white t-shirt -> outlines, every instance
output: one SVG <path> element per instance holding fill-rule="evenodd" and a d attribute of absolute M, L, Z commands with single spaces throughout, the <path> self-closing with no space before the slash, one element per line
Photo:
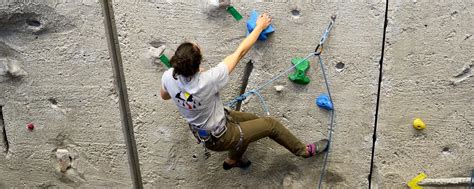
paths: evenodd
<path fill-rule="evenodd" d="M 229 77 L 228 68 L 223 62 L 214 67 L 204 72 L 199 72 L 190 78 L 186 78 L 182 76 L 178 75 L 176 79 L 173 78 L 173 67 L 164 72 L 162 79 L 162 86 L 171 96 L 178 108 L 181 114 L 187 121 L 193 127 L 210 131 L 214 134 L 218 134 L 224 129 L 225 121 L 225 116 L 223 104 L 219 97 L 219 91 L 228 83 Z"/>

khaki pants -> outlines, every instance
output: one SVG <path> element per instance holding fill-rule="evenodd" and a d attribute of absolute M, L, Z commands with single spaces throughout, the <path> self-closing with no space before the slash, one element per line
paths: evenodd
<path fill-rule="evenodd" d="M 253 114 L 236 111 L 230 111 L 230 115 L 235 123 L 231 121 L 227 120 L 227 131 L 222 136 L 212 143 L 206 141 L 206 147 L 211 150 L 216 151 L 229 151 L 229 158 L 235 160 L 239 160 L 241 159 L 249 144 L 262 138 L 269 137 L 297 156 L 304 156 L 306 153 L 306 145 L 304 144 L 298 139 L 278 121 L 269 117 L 265 117 L 261 118 Z M 238 128 L 237 123 L 240 125 L 243 133 L 243 142 L 237 151 L 236 146 L 240 139 L 240 132 Z"/>

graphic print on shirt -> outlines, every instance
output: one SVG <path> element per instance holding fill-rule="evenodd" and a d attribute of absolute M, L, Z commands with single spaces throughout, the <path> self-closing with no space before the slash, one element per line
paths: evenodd
<path fill-rule="evenodd" d="M 201 106 L 201 103 L 197 101 L 198 99 L 198 98 L 189 93 L 180 91 L 175 96 L 175 97 L 180 105 L 181 104 L 184 107 L 190 110 L 193 109 L 194 109 L 199 106 Z"/>

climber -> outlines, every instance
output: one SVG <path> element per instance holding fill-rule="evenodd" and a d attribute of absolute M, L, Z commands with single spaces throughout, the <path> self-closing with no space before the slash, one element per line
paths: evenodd
<path fill-rule="evenodd" d="M 251 49 L 261 32 L 270 25 L 272 18 L 265 12 L 257 20 L 257 26 L 241 43 L 233 54 L 228 56 L 216 66 L 206 71 L 200 68 L 202 58 L 201 49 L 196 43 L 186 42 L 179 46 L 170 60 L 172 67 L 163 74 L 160 93 L 163 100 L 173 99 L 181 114 L 188 123 L 193 135 L 208 149 L 215 151 L 229 151 L 228 157 L 224 160 L 223 167 L 226 171 L 234 167 L 247 168 L 252 163 L 243 156 L 249 144 L 262 138 L 269 137 L 297 156 L 307 158 L 326 151 L 329 141 L 325 139 L 305 145 L 298 139 L 278 121 L 269 117 L 259 117 L 253 114 L 225 109 L 219 97 L 219 92 L 229 82 L 229 75 L 247 52 Z"/>

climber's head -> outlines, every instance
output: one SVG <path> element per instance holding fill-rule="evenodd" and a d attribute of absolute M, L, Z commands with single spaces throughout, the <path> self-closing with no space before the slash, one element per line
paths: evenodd
<path fill-rule="evenodd" d="M 181 75 L 185 77 L 189 77 L 192 76 L 197 73 L 200 69 L 200 65 L 202 58 L 201 50 L 197 44 L 189 42 L 184 42 L 186 43 L 183 43 L 178 47 L 170 61 L 171 64 L 174 69 L 173 73 L 173 77 L 177 79 L 177 75 Z"/>

